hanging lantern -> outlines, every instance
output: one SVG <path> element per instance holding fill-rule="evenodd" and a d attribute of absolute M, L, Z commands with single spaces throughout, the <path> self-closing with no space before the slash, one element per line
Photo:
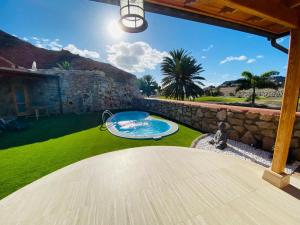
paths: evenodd
<path fill-rule="evenodd" d="M 136 33 L 144 31 L 148 26 L 146 19 L 145 21 L 144 0 L 120 0 L 120 13 L 121 19 L 120 17 L 119 23 L 122 29 L 127 32 L 132 33 Z"/>

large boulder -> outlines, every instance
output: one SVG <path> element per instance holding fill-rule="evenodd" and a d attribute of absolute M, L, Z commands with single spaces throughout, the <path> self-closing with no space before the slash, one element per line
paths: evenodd
<path fill-rule="evenodd" d="M 243 136 L 241 139 L 242 142 L 249 145 L 255 145 L 257 142 L 255 138 L 253 136 L 250 131 L 247 131 Z"/>

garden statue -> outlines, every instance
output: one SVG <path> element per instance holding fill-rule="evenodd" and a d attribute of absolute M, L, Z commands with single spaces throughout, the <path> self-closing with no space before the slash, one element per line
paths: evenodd
<path fill-rule="evenodd" d="M 224 122 L 220 122 L 218 125 L 218 129 L 212 140 L 209 141 L 209 144 L 215 145 L 216 148 L 219 149 L 223 150 L 224 149 L 227 147 L 227 135 L 225 131 L 225 128 L 226 126 Z"/>
<path fill-rule="evenodd" d="M 32 65 L 32 69 L 30 70 L 34 71 L 37 71 L 37 65 L 35 61 L 33 61 Z"/>

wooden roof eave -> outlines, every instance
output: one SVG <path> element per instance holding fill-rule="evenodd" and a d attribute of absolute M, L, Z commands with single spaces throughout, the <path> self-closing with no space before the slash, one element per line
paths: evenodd
<path fill-rule="evenodd" d="M 25 79 L 30 78 L 38 78 L 42 79 L 47 78 L 53 78 L 57 79 L 60 77 L 57 75 L 53 74 L 46 74 L 39 71 L 32 71 L 28 69 L 20 69 L 14 68 L 0 67 L 0 77 L 4 77 L 8 76 L 11 77 L 20 77 Z"/>
<path fill-rule="evenodd" d="M 216 18 L 208 15 L 203 15 L 192 11 L 188 9 L 185 10 L 168 6 L 164 4 L 158 4 L 145 1 L 145 10 L 152 13 L 155 13 L 174 17 L 203 23 L 217 26 L 227 28 L 244 32 L 257 35 L 271 39 L 277 39 L 281 37 L 289 35 L 289 32 L 285 32 L 280 34 L 273 33 L 269 31 L 264 30 L 257 27 L 247 26 L 247 25 L 236 22 L 227 21 L 223 19 Z M 118 0 L 91 0 L 93 1 L 110 4 L 115 5 L 119 5 L 120 1 Z"/>

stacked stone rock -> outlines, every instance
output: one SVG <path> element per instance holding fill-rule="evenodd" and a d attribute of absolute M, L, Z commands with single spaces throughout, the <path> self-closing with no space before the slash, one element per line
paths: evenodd
<path fill-rule="evenodd" d="M 274 89 L 267 88 L 265 89 L 256 89 L 256 94 L 257 96 L 268 97 L 282 97 L 283 93 L 283 88 L 280 88 L 276 90 Z M 252 95 L 252 89 L 247 89 L 249 90 L 242 90 L 238 91 L 235 95 L 237 97 L 242 97 L 246 98 Z"/>
<path fill-rule="evenodd" d="M 267 150 L 272 152 L 275 141 L 280 111 L 276 110 L 263 109 L 233 106 L 212 104 L 206 103 L 186 102 L 169 100 L 147 99 L 136 99 L 134 102 L 134 106 L 139 109 L 156 113 L 185 124 L 204 132 L 215 133 L 219 122 L 225 122 L 226 126 L 226 130 L 229 138 L 235 140 Z M 291 150 L 295 152 L 299 160 L 300 158 L 300 114 L 299 112 L 295 126 L 291 146 Z"/>
<path fill-rule="evenodd" d="M 76 112 L 77 113 L 82 113 L 94 111 L 99 111 L 107 109 L 125 109 L 132 108 L 132 99 L 140 96 L 135 76 L 127 76 L 120 79 L 100 71 L 74 70 L 39 70 L 44 73 L 59 76 L 60 82 L 61 96 L 63 112 L 68 113 Z"/>

